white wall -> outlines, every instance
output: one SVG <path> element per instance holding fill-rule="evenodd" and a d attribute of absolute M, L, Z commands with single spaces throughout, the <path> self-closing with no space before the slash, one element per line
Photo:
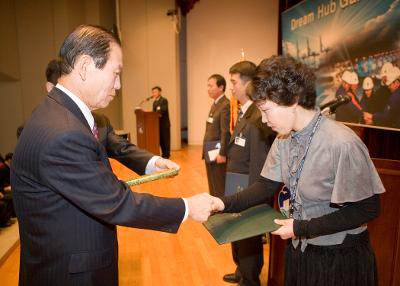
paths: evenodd
<path fill-rule="evenodd" d="M 45 89 L 45 69 L 48 62 L 56 57 L 63 40 L 76 26 L 86 23 L 103 25 L 109 29 L 115 21 L 115 8 L 114 0 L 22 0 L 0 0 L 0 36 L 2 40 L 0 47 L 0 130 L 1 133 L 0 151 L 3 155 L 14 150 L 16 143 L 16 130 L 30 115 L 32 111 L 43 99 L 46 94 Z M 120 99 L 116 99 L 109 107 L 100 112 L 107 114 L 116 128 L 121 128 Z"/>
<path fill-rule="evenodd" d="M 179 76 L 179 53 L 178 36 L 175 32 L 170 17 L 166 15 L 167 10 L 175 7 L 175 0 L 118 0 L 119 9 L 120 29 L 122 41 L 124 67 L 122 77 L 122 101 L 123 123 L 124 129 L 130 132 L 132 141 L 136 143 L 136 118 L 134 112 L 141 100 L 151 95 L 151 88 L 157 85 L 162 87 L 162 94 L 168 99 L 171 124 L 171 149 L 175 150 L 180 149 L 180 99 Z M 145 108 L 151 109 L 151 105 L 147 104 Z"/>
<path fill-rule="evenodd" d="M 208 77 L 212 74 L 217 73 L 222 74 L 227 81 L 227 95 L 230 96 L 229 67 L 241 59 L 240 49 L 244 49 L 246 60 L 252 61 L 257 64 L 263 59 L 277 53 L 278 23 L 278 0 L 254 0 L 250 1 L 234 0 L 201 0 L 195 4 L 194 9 L 187 14 L 187 36 L 188 90 L 188 119 L 189 145 L 202 144 L 205 128 L 205 123 L 211 102 L 207 94 L 206 85 Z"/>

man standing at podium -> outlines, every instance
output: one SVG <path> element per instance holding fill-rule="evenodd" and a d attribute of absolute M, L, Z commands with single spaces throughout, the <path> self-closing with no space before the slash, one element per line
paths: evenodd
<path fill-rule="evenodd" d="M 157 112 L 160 114 L 159 123 L 160 144 L 162 152 L 162 157 L 168 159 L 170 156 L 170 124 L 168 106 L 168 100 L 164 97 L 162 97 L 161 93 L 162 89 L 158 86 L 152 87 L 152 95 L 154 99 L 153 106 L 153 112 Z"/>

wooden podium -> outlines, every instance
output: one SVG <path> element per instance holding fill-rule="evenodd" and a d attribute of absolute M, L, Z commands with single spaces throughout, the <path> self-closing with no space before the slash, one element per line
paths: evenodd
<path fill-rule="evenodd" d="M 136 119 L 137 143 L 139 148 L 145 149 L 152 153 L 156 155 L 160 155 L 160 148 L 159 141 L 160 143 L 159 132 L 159 117 L 160 117 L 159 113 L 150 111 L 144 111 L 141 109 L 135 109 Z"/>

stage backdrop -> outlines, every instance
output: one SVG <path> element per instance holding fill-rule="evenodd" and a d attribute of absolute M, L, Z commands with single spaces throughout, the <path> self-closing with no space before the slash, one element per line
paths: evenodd
<path fill-rule="evenodd" d="M 391 91 L 383 82 L 382 75 L 395 72 L 400 63 L 400 0 L 311 0 L 306 0 L 282 13 L 282 45 L 284 54 L 288 54 L 302 61 L 312 67 L 317 75 L 317 104 L 321 105 L 340 98 L 340 94 L 345 94 L 350 102 L 343 104 L 337 108 L 336 119 L 341 121 L 378 127 L 400 129 L 400 88 L 395 92 Z M 346 70 L 352 73 L 349 81 L 356 84 L 342 86 L 342 76 Z M 370 89 L 373 84 L 372 92 L 366 93 L 363 88 Z"/>

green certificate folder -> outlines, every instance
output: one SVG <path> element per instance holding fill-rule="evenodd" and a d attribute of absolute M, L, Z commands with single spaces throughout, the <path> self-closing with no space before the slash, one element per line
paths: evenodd
<path fill-rule="evenodd" d="M 277 230 L 280 226 L 274 223 L 274 219 L 285 219 L 285 217 L 280 213 L 266 204 L 262 204 L 250 208 L 240 213 L 222 213 L 213 215 L 209 217 L 208 221 L 204 222 L 203 224 L 217 242 L 218 244 L 222 244 L 239 240 L 270 232 Z"/>

